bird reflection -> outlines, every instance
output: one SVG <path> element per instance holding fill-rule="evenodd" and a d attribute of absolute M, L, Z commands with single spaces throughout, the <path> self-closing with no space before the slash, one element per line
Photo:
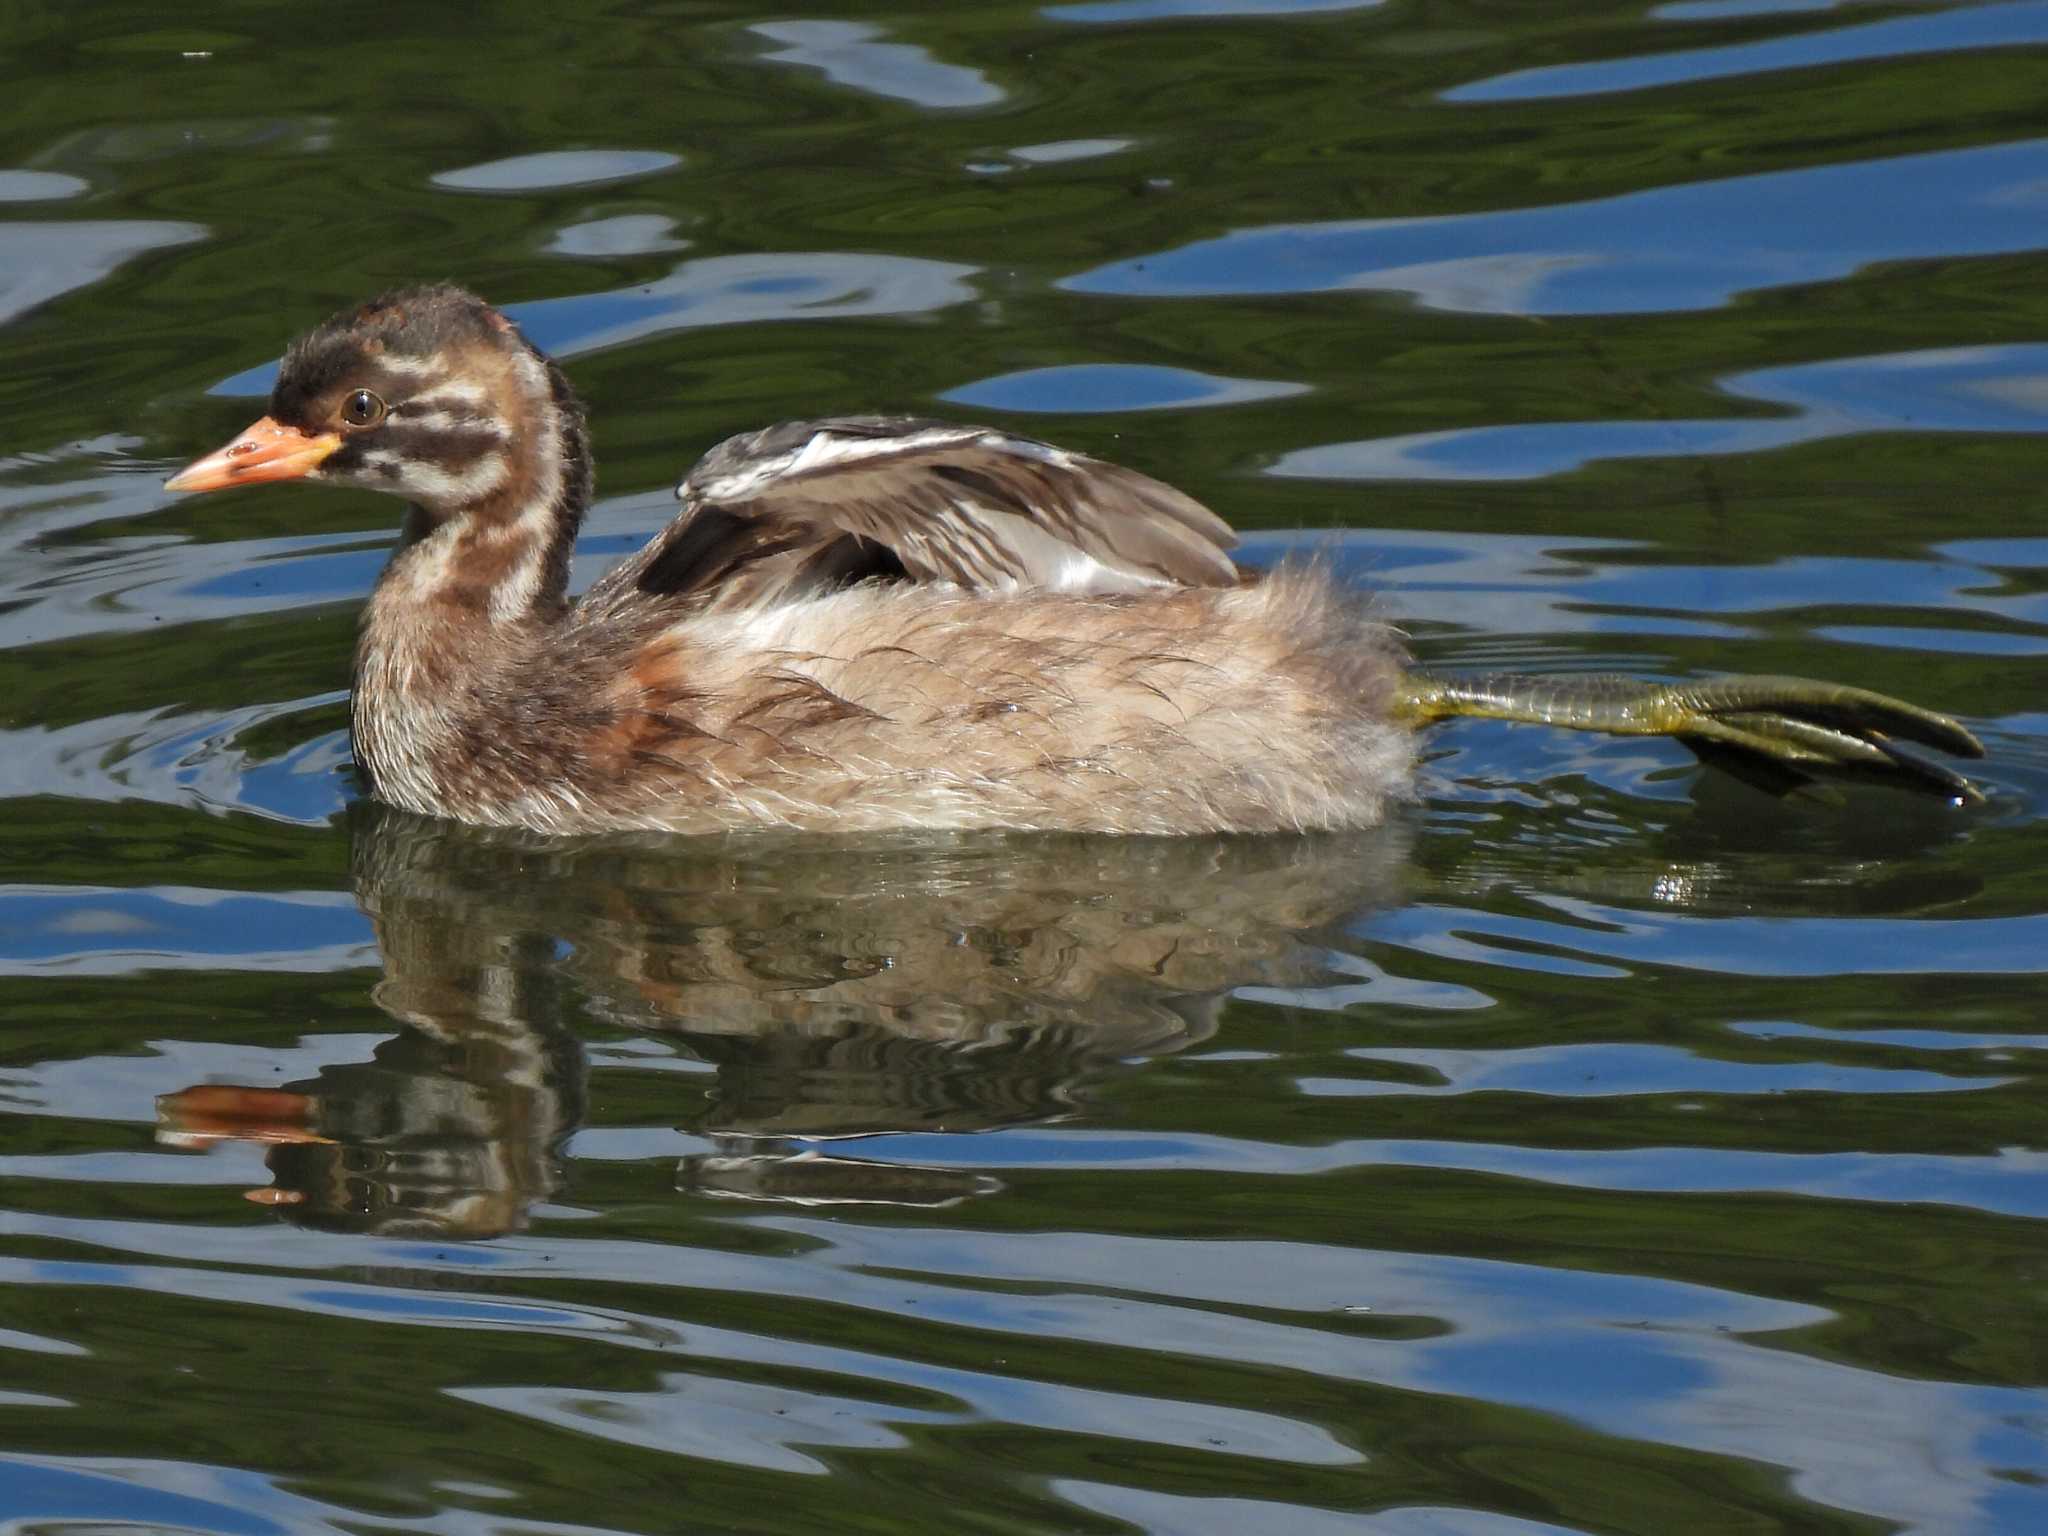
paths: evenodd
<path fill-rule="evenodd" d="M 293 1222 L 332 1229 L 479 1238 L 519 1229 L 561 1187 L 563 1142 L 584 1122 L 589 1064 L 579 1029 L 651 1031 L 713 1075 L 646 1074 L 670 1089 L 655 1114 L 711 1142 L 678 1169 L 679 1186 L 702 1195 L 780 1201 L 945 1204 L 996 1188 L 986 1175 L 850 1156 L 841 1139 L 908 1131 L 973 1131 L 1055 1118 L 1071 1110 L 1077 1085 L 1123 1060 L 1175 1052 L 1212 1036 L 1231 988 L 1327 980 L 1323 932 L 1391 893 L 1405 860 L 1399 831 L 1316 838 L 1145 839 L 1005 834 L 863 837 L 614 838 L 575 844 L 424 819 L 365 801 L 351 810 L 355 896 L 374 925 L 385 971 L 373 998 L 402 1028 L 366 1061 L 333 1067 L 285 1088 L 202 1084 L 159 1100 L 160 1138 L 187 1147 L 232 1140 L 264 1143 L 273 1186 L 253 1194 Z"/>

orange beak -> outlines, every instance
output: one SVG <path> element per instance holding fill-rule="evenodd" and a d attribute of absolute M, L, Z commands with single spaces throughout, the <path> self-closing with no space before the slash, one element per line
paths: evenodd
<path fill-rule="evenodd" d="M 166 491 L 195 492 L 298 478 L 312 471 L 342 444 L 339 432 L 312 434 L 281 424 L 267 416 L 255 422 L 228 445 L 191 463 L 165 483 Z"/>

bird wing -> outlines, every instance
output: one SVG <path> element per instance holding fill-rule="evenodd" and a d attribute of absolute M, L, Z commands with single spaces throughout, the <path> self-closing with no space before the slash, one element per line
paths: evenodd
<path fill-rule="evenodd" d="M 844 417 L 784 424 L 730 438 L 705 454 L 676 490 L 684 510 L 652 543 L 602 578 L 584 601 L 599 607 L 637 597 L 697 598 L 718 608 L 762 606 L 876 578 L 930 582 L 981 590 L 1030 587 L 1079 592 L 1127 592 L 1165 587 L 1236 585 L 1240 577 L 1226 552 L 1236 541 L 1230 526 L 1185 494 L 1137 472 L 1002 431 L 915 418 Z"/>

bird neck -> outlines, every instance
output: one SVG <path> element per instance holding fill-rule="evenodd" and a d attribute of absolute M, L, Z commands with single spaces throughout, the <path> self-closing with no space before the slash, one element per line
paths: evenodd
<path fill-rule="evenodd" d="M 582 410 L 563 375 L 549 359 L 529 349 L 514 359 L 524 399 L 509 427 L 510 460 L 504 471 L 476 494 L 443 507 L 410 506 L 398 548 L 380 578 L 365 621 L 368 631 L 386 625 L 412 635 L 423 629 L 518 630 L 558 622 L 567 612 L 567 591 L 572 550 L 592 494 L 593 472 Z"/>
<path fill-rule="evenodd" d="M 560 372 L 536 353 L 514 357 L 514 368 L 532 386 L 520 392 L 523 407 L 506 412 L 504 473 L 487 479 L 475 495 L 454 505 L 410 507 L 398 548 L 380 577 L 364 612 L 354 668 L 352 711 L 355 757 L 382 797 L 420 812 L 443 814 L 449 803 L 448 761 L 492 748 L 470 706 L 496 689 L 505 669 L 530 661 L 568 614 L 567 588 L 571 551 L 591 495 L 592 472 L 581 410 Z"/>

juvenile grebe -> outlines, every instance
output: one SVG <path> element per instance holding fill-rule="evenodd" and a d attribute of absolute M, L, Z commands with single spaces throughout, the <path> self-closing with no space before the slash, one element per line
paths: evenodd
<path fill-rule="evenodd" d="M 498 311 L 453 285 L 396 290 L 341 314 L 292 344 L 264 418 L 166 483 L 179 492 L 300 478 L 396 493 L 412 503 L 400 542 L 367 604 L 354 670 L 355 757 L 379 798 L 420 813 L 562 833 L 626 829 L 1001 827 L 1164 833 L 1338 829 L 1373 824 L 1410 783 L 1412 727 L 1451 715 L 1483 715 L 1628 734 L 1667 734 L 1764 759 L 1788 772 L 1862 768 L 1968 798 L 1968 781 L 1895 746 L 1894 737 L 1978 757 L 1979 743 L 1951 719 L 1865 691 L 1785 677 L 1664 686 L 1614 678 L 1437 678 L 1407 670 L 1397 635 L 1321 568 L 1241 573 L 1228 557 L 1232 530 L 1192 498 L 1132 470 L 995 430 L 911 418 L 855 417 L 783 424 L 720 443 L 681 482 L 678 518 L 571 605 L 568 561 L 593 488 L 582 410 L 561 371 Z"/>

